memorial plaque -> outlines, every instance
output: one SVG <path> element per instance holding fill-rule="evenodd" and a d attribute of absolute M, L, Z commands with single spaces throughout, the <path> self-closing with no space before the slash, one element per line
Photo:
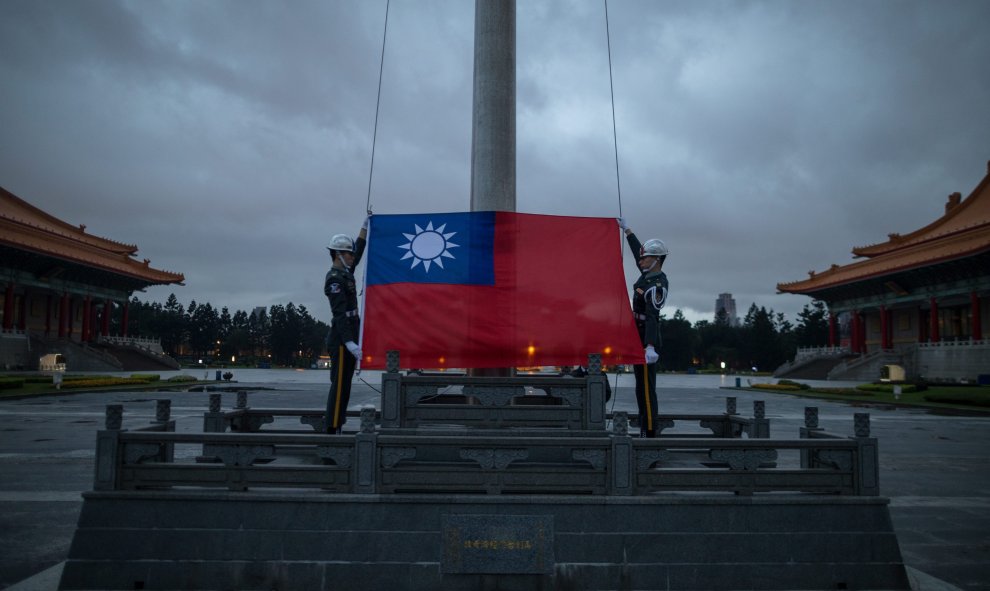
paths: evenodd
<path fill-rule="evenodd" d="M 553 515 L 442 515 L 442 531 L 443 549 L 441 561 L 441 572 L 452 574 L 551 574 L 555 568 Z"/>

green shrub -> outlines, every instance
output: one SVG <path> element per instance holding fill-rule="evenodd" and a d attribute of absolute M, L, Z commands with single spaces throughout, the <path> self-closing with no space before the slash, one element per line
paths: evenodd
<path fill-rule="evenodd" d="M 813 388 L 812 392 L 835 395 L 846 396 L 872 396 L 872 393 L 854 388 Z"/>
<path fill-rule="evenodd" d="M 767 383 L 758 383 L 756 384 L 752 384 L 752 388 L 768 390 L 787 391 L 797 391 L 802 389 L 798 384 L 791 384 L 779 383 L 775 384 Z"/>
<path fill-rule="evenodd" d="M 795 386 L 803 390 L 807 390 L 811 388 L 808 384 L 796 382 L 791 380 L 783 379 L 782 380 L 778 380 L 777 384 L 782 385 Z"/>
<path fill-rule="evenodd" d="M 27 376 L 23 378 L 26 385 L 27 384 L 51 384 L 53 380 L 52 376 L 46 375 L 38 375 L 36 376 Z"/>
<path fill-rule="evenodd" d="M 969 405 L 973 406 L 990 407 L 990 389 L 986 392 L 946 392 L 926 394 L 924 397 L 925 401 L 940 403 Z"/>
<path fill-rule="evenodd" d="M 156 382 L 161 380 L 160 374 L 132 374 L 130 377 L 133 379 L 139 379 L 144 380 L 148 382 Z"/>
<path fill-rule="evenodd" d="M 16 389 L 23 388 L 25 383 L 24 378 L 4 377 L 6 378 L 0 378 L 0 390 L 11 389 Z"/>
<path fill-rule="evenodd" d="M 912 384 L 896 384 L 884 383 L 878 384 L 873 383 L 869 384 L 864 384 L 857 386 L 857 389 L 868 392 L 893 393 L 895 386 L 901 386 L 901 393 L 909 393 L 914 392 L 918 389 Z"/>
<path fill-rule="evenodd" d="M 169 382 L 177 383 L 190 382 L 194 382 L 198 380 L 193 376 L 181 374 L 181 375 L 172 376 L 166 380 Z"/>

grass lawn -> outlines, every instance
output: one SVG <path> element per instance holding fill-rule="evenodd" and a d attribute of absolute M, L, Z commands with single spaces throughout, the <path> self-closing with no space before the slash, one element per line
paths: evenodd
<path fill-rule="evenodd" d="M 841 388 L 813 387 L 808 389 L 786 388 L 779 384 L 754 384 L 752 389 L 819 399 L 840 400 L 855 403 L 884 404 L 921 407 L 937 409 L 973 411 L 990 413 L 990 386 L 946 386 L 930 385 L 926 390 L 905 392 L 896 397 L 892 391 L 865 391 L 855 388 Z"/>
<path fill-rule="evenodd" d="M 12 380 L 22 383 L 14 387 L 7 385 L 0 386 L 0 400 L 51 394 L 69 394 L 81 392 L 106 391 L 118 391 L 182 389 L 206 383 L 216 383 L 199 380 L 192 376 L 181 376 L 185 379 L 160 380 L 155 374 L 133 374 L 131 378 L 114 378 L 107 376 L 65 376 L 61 388 L 56 388 L 48 376 L 0 376 L 0 382 Z"/>

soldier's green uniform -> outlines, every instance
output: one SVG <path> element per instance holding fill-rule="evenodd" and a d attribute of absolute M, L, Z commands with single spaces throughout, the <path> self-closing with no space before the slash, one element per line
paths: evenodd
<path fill-rule="evenodd" d="M 668 291 L 668 281 L 665 274 L 658 268 L 640 276 L 634 284 L 632 296 L 633 312 L 643 347 L 651 345 L 658 352 L 662 343 L 660 331 L 660 311 L 664 306 Z M 633 366 L 636 384 L 635 390 L 639 413 L 641 435 L 647 437 L 657 437 L 656 424 L 659 413 L 657 404 L 656 383 L 656 363 L 647 364 L 645 363 Z M 635 234 L 627 233 L 627 241 L 638 263 L 642 252 L 642 246 Z"/>
<path fill-rule="evenodd" d="M 360 237 L 354 243 L 354 261 L 351 269 L 334 267 L 326 274 L 324 291 L 329 301 L 332 315 L 331 326 L 327 339 L 331 368 L 331 384 L 328 398 L 325 424 L 329 433 L 338 433 L 346 420 L 346 412 L 350 397 L 351 383 L 357 360 L 345 346 L 347 342 L 358 342 L 360 334 L 360 323 L 357 292 L 353 270 L 359 263 L 367 241 Z"/>

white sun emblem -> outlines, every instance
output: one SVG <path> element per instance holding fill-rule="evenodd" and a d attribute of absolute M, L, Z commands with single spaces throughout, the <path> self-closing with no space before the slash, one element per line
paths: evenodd
<path fill-rule="evenodd" d="M 444 233 L 446 224 L 440 225 L 435 230 L 431 220 L 425 229 L 421 228 L 418 224 L 414 224 L 416 234 L 402 233 L 409 242 L 397 247 L 408 251 L 400 260 L 412 258 L 413 260 L 410 268 L 415 268 L 419 263 L 423 264 L 425 271 L 428 272 L 432 263 L 444 269 L 442 258 L 455 258 L 448 249 L 460 246 L 449 241 L 457 232 Z"/>

